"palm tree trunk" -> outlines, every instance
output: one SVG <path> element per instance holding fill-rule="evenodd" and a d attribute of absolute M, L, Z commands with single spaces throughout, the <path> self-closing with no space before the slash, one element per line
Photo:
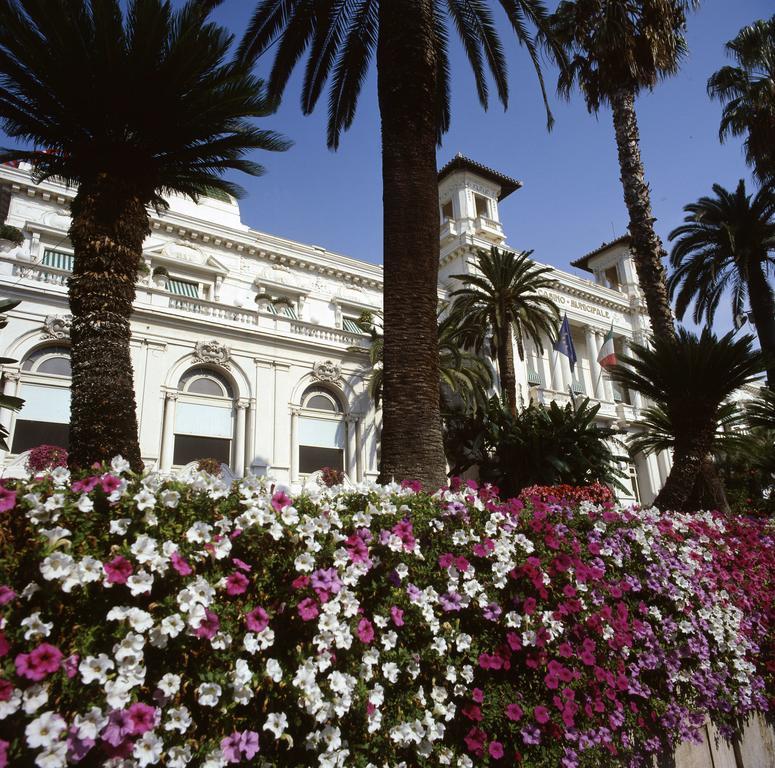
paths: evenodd
<path fill-rule="evenodd" d="M 645 180 L 645 175 L 639 149 L 639 133 L 636 114 L 634 93 L 628 89 L 620 89 L 610 97 L 625 202 L 629 216 L 629 229 L 637 274 L 646 302 L 654 335 L 675 340 L 675 332 L 666 283 L 665 271 L 662 260 L 665 254 L 661 242 L 654 229 L 649 187 Z"/>
<path fill-rule="evenodd" d="M 72 204 L 72 222 L 69 234 L 75 253 L 73 274 L 69 282 L 70 305 L 73 318 L 71 331 L 72 353 L 71 417 L 69 463 L 73 467 L 89 467 L 95 462 L 107 461 L 119 454 L 129 461 L 134 470 L 142 469 L 139 446 L 133 376 L 130 354 L 130 317 L 144 238 L 149 231 L 149 218 L 143 201 L 115 179 L 104 175 L 93 182 L 82 184 Z"/>
<path fill-rule="evenodd" d="M 511 326 L 507 323 L 497 350 L 501 389 L 506 401 L 507 407 L 512 415 L 516 415 L 517 406 L 516 379 L 513 351 Z"/>
<path fill-rule="evenodd" d="M 767 383 L 770 389 L 775 390 L 775 298 L 762 268 L 762 262 L 757 260 L 748 266 L 748 291 L 754 322 L 756 328 L 761 350 L 766 355 L 767 375 Z"/>
<path fill-rule="evenodd" d="M 706 428 L 690 431 L 684 428 L 677 430 L 672 469 L 664 486 L 654 501 L 654 506 L 664 511 L 691 511 L 693 490 L 707 458 L 712 444 L 713 430 Z"/>
<path fill-rule="evenodd" d="M 435 152 L 437 136 L 434 104 L 437 98 L 436 54 L 433 45 L 433 14 L 431 0 L 395 0 L 379 3 L 379 34 L 377 46 L 378 92 L 381 122 L 384 224 L 384 379 L 381 481 L 417 479 L 430 491 L 446 484 L 439 398 L 437 295 L 439 243 L 438 189 Z"/>

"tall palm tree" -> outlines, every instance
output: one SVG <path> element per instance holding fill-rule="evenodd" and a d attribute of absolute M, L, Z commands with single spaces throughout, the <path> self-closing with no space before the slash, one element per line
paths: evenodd
<path fill-rule="evenodd" d="M 260 84 L 245 64 L 227 61 L 232 37 L 191 1 L 175 12 L 164 0 L 130 0 L 124 17 L 120 0 L 0 0 L 0 122 L 8 135 L 33 148 L 3 149 L 0 159 L 30 161 L 39 180 L 54 177 L 79 188 L 71 205 L 72 224 L 68 233 L 76 255 L 69 290 L 72 325 L 71 465 L 84 467 L 122 453 L 136 470 L 141 468 L 129 340 L 129 322 L 144 239 L 150 232 L 148 206 L 165 207 L 162 193 L 175 192 L 195 197 L 212 190 L 238 196 L 241 190 L 220 175 L 231 168 L 257 176 L 263 169 L 244 157 L 250 150 L 281 150 L 288 146 L 273 133 L 257 129 L 246 120 L 270 112 Z"/>
<path fill-rule="evenodd" d="M 742 29 L 734 39 L 726 44 L 727 52 L 737 61 L 737 66 L 725 66 L 711 76 L 708 81 L 708 92 L 711 97 L 724 103 L 720 128 L 720 138 L 722 142 L 728 135 L 745 136 L 744 145 L 748 164 L 753 167 L 758 178 L 763 181 L 775 179 L 775 70 L 775 15 L 767 20 L 760 20 Z"/>
<path fill-rule="evenodd" d="M 674 465 L 670 475 L 655 501 L 656 505 L 665 510 L 687 510 L 695 483 L 714 445 L 720 407 L 730 396 L 762 370 L 763 364 L 760 354 L 752 349 L 753 337 L 748 335 L 735 339 L 732 331 L 719 338 L 706 329 L 698 336 L 682 328 L 677 331 L 676 342 L 656 335 L 651 348 L 633 343 L 631 356 L 622 356 L 618 365 L 610 371 L 613 380 L 625 387 L 632 389 L 658 404 L 662 419 L 668 422 L 675 437 L 673 448 Z"/>
<path fill-rule="evenodd" d="M 747 298 L 749 302 L 761 349 L 768 357 L 768 385 L 775 389 L 775 297 L 767 275 L 775 271 L 775 192 L 772 186 L 764 186 L 754 195 L 746 195 L 745 181 L 741 179 L 735 191 L 731 192 L 718 184 L 713 185 L 714 197 L 702 197 L 697 202 L 685 206 L 685 223 L 672 231 L 668 238 L 674 242 L 670 259 L 673 270 L 668 283 L 671 297 L 676 296 L 676 312 L 678 319 L 682 319 L 690 303 L 694 301 L 693 320 L 699 324 L 704 318 L 710 325 L 724 293 L 731 293 L 733 313 L 736 317 L 743 314 Z"/>
<path fill-rule="evenodd" d="M 489 391 L 493 384 L 492 372 L 487 362 L 479 356 L 461 347 L 458 337 L 458 328 L 450 316 L 439 320 L 438 332 L 439 344 L 439 358 L 440 398 L 443 411 L 445 403 L 451 404 L 457 397 L 466 409 L 474 412 L 487 406 Z M 372 312 L 357 322 L 372 337 L 368 347 L 358 346 L 350 347 L 350 351 L 368 355 L 368 392 L 378 408 L 383 397 L 384 369 L 383 361 L 384 337 L 380 329 L 376 324 Z"/>
<path fill-rule="evenodd" d="M 543 351 L 543 341 L 556 333 L 560 314 L 554 302 L 540 291 L 553 287 L 554 281 L 546 276 L 552 272 L 551 268 L 538 266 L 530 258 L 532 251 L 518 253 L 493 247 L 490 252 L 479 251 L 477 257 L 478 274 L 452 275 L 464 285 L 450 294 L 454 301 L 450 314 L 459 329 L 458 334 L 462 344 L 479 352 L 483 349 L 487 335 L 491 334 L 491 354 L 497 358 L 501 388 L 510 412 L 515 415 L 517 406 L 516 378 L 512 347 L 515 340 L 519 359 L 524 361 L 524 342 L 529 338 Z"/>
<path fill-rule="evenodd" d="M 686 13 L 698 0 L 567 0 L 560 3 L 550 20 L 550 26 L 556 39 L 566 47 L 570 60 L 569 66 L 561 71 L 557 90 L 567 98 L 575 85 L 579 88 L 590 112 L 597 113 L 605 103 L 611 107 L 625 202 L 629 217 L 629 231 L 639 283 L 644 294 L 654 333 L 674 341 L 675 331 L 666 285 L 662 243 L 655 231 L 649 190 L 641 157 L 635 99 L 642 90 L 651 89 L 663 78 L 675 73 L 686 50 L 684 34 Z"/>
<path fill-rule="evenodd" d="M 267 88 L 270 96 L 280 98 L 297 63 L 308 53 L 300 104 L 305 114 L 313 111 L 328 81 L 328 145 L 337 148 L 341 135 L 353 122 L 360 93 L 372 58 L 376 60 L 378 99 L 381 121 L 384 223 L 383 236 L 385 336 L 384 341 L 384 394 L 381 479 L 417 477 L 429 488 L 446 483 L 440 412 L 436 314 L 439 241 L 436 146 L 450 124 L 448 29 L 450 21 L 459 36 L 472 67 L 479 99 L 486 108 L 488 101 L 487 71 L 491 73 L 499 98 L 505 106 L 509 93 L 502 47 L 487 0 L 260 0 L 241 44 L 241 55 L 252 60 L 277 44 Z M 543 27 L 546 13 L 542 0 L 498 0 L 519 41 L 525 45 L 541 80 L 538 54 L 528 25 Z M 202 0 L 212 6 L 222 0 Z"/>

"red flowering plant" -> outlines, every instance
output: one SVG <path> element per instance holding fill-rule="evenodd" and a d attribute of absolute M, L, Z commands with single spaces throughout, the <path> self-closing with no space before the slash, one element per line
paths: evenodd
<path fill-rule="evenodd" d="M 429 496 L 415 485 L 290 488 L 253 477 L 232 485 L 204 472 L 177 478 L 133 474 L 121 459 L 75 478 L 64 468 L 5 489 L 14 513 L 0 516 L 0 765 L 149 765 L 217 767 L 260 760 L 270 765 L 370 768 L 387 765 L 524 766 L 650 766 L 652 755 L 693 734 L 709 714 L 730 735 L 741 717 L 768 705 L 758 653 L 772 629 L 760 595 L 748 592 L 771 583 L 772 536 L 761 528 L 758 575 L 732 586 L 738 549 L 751 543 L 745 520 L 733 536 L 718 517 L 621 508 L 611 504 L 500 501 L 493 489 L 468 483 Z"/>
<path fill-rule="evenodd" d="M 585 486 L 577 486 L 565 484 L 546 486 L 535 485 L 523 489 L 518 497 L 524 502 L 537 501 L 545 503 L 577 504 L 584 502 L 601 505 L 612 505 L 616 500 L 614 493 L 609 486 L 596 482 Z"/>
<path fill-rule="evenodd" d="M 30 450 L 26 460 L 26 467 L 29 472 L 34 473 L 42 472 L 60 467 L 67 467 L 68 453 L 66 449 L 59 446 L 44 444 Z"/>

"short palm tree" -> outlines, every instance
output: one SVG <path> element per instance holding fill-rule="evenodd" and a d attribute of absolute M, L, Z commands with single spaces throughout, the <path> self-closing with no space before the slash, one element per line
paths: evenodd
<path fill-rule="evenodd" d="M 633 343 L 631 356 L 623 356 L 611 373 L 613 380 L 623 386 L 637 391 L 658 405 L 660 421 L 667 423 L 674 437 L 673 452 L 673 469 L 654 503 L 664 510 L 684 510 L 690 502 L 692 492 L 703 465 L 713 448 L 718 425 L 719 409 L 732 393 L 750 381 L 763 367 L 761 355 L 752 349 L 753 337 L 746 335 L 736 339 L 732 331 L 719 338 L 706 329 L 698 336 L 681 327 L 675 342 L 656 335 L 651 348 Z"/>
<path fill-rule="evenodd" d="M 644 295 L 655 335 L 675 339 L 675 333 L 666 284 L 662 244 L 655 230 L 649 190 L 641 157 L 635 99 L 642 90 L 651 89 L 663 78 L 675 73 L 686 50 L 684 34 L 686 11 L 698 4 L 695 0 L 563 0 L 550 18 L 550 27 L 556 40 L 566 47 L 571 64 L 560 73 L 558 91 L 567 98 L 575 85 L 579 88 L 590 112 L 598 113 L 601 106 L 607 104 L 611 107 L 625 202 L 629 216 L 629 231 L 639 283 Z"/>
<path fill-rule="evenodd" d="M 741 179 L 735 191 L 731 192 L 717 183 L 713 187 L 714 197 L 702 197 L 695 203 L 685 206 L 685 223 L 672 231 L 668 237 L 674 243 L 671 255 L 672 272 L 668 283 L 671 296 L 676 296 L 676 317 L 682 319 L 690 303 L 694 301 L 693 321 L 699 324 L 704 319 L 711 324 L 724 293 L 731 294 L 733 312 L 736 317 L 744 314 L 746 301 L 750 302 L 751 312 L 761 348 L 768 358 L 768 385 L 775 389 L 775 299 L 768 276 L 775 271 L 775 192 L 772 186 L 764 186 L 754 195 L 746 194 L 745 182 Z"/>
<path fill-rule="evenodd" d="M 384 392 L 381 479 L 417 477 L 429 488 L 446 483 L 440 411 L 436 313 L 439 242 L 436 148 L 450 121 L 449 25 L 456 29 L 472 67 L 479 99 L 486 108 L 488 101 L 487 72 L 492 75 L 499 99 L 506 105 L 508 96 L 506 63 L 489 2 L 482 0 L 260 0 L 241 44 L 241 54 L 252 61 L 275 45 L 268 86 L 270 96 L 280 98 L 297 63 L 307 55 L 300 103 L 305 114 L 313 111 L 328 82 L 328 145 L 337 148 L 341 132 L 351 126 L 369 66 L 375 59 L 382 140 L 384 304 Z M 531 24 L 542 28 L 546 15 L 543 0 L 497 0 L 520 42 L 524 44 L 540 77 L 539 56 L 529 30 Z M 222 0 L 201 0 L 213 6 Z"/>
<path fill-rule="evenodd" d="M 775 15 L 767 20 L 760 20 L 742 29 L 734 39 L 726 44 L 727 51 L 737 62 L 737 66 L 725 66 L 711 76 L 708 82 L 708 94 L 724 104 L 720 129 L 720 137 L 722 141 L 728 136 L 745 136 L 744 143 L 747 161 L 761 181 L 775 180 L 775 80 Z"/>
<path fill-rule="evenodd" d="M 148 206 L 164 207 L 163 193 L 175 192 L 195 197 L 212 190 L 236 196 L 241 190 L 220 175 L 231 168 L 255 175 L 263 170 L 244 156 L 253 149 L 280 150 L 288 146 L 274 134 L 257 129 L 247 120 L 270 112 L 261 87 L 246 65 L 227 60 L 232 38 L 224 29 L 208 21 L 202 9 L 192 2 L 175 11 L 163 0 L 130 0 L 124 17 L 120 0 L 0 0 L 0 120 L 7 135 L 33 148 L 3 149 L 0 160 L 28 160 L 40 180 L 53 177 L 79 187 L 71 206 L 72 221 L 69 233 L 75 256 L 69 291 L 72 325 L 71 465 L 84 467 L 121 453 L 136 470 L 142 467 L 137 436 L 136 408 L 129 348 L 131 311 L 144 239 L 150 231 Z"/>
<path fill-rule="evenodd" d="M 560 314 L 553 300 L 541 292 L 552 287 L 554 282 L 548 275 L 552 272 L 551 268 L 538 266 L 530 258 L 532 251 L 518 253 L 493 247 L 490 252 L 479 251 L 477 257 L 477 273 L 451 276 L 463 283 L 463 287 L 452 291 L 451 296 L 454 300 L 450 314 L 458 328 L 458 335 L 462 344 L 480 353 L 490 335 L 490 353 L 497 359 L 501 389 L 510 412 L 515 414 L 517 406 L 516 379 L 513 351 L 515 341 L 520 360 L 524 360 L 524 346 L 526 338 L 531 340 L 543 351 L 543 342 L 555 336 Z"/>

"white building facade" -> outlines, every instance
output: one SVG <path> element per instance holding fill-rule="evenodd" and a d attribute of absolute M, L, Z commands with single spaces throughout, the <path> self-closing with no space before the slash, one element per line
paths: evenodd
<path fill-rule="evenodd" d="M 242 223 L 237 203 L 206 198 L 197 203 L 173 197 L 166 212 L 151 212 L 151 233 L 144 245 L 145 269 L 137 284 L 131 343 L 141 454 L 147 466 L 167 471 L 210 457 L 229 465 L 234 475 L 267 474 L 282 480 L 299 480 L 325 466 L 342 469 L 352 481 L 377 478 L 380 417 L 368 395 L 364 356 L 353 348 L 369 343 L 355 322 L 362 312 L 382 309 L 382 267 L 254 230 Z M 35 185 L 28 169 L 0 165 L 0 220 L 24 233 L 23 245 L 0 240 L 0 296 L 20 300 L 0 334 L 0 351 L 19 363 L 2 366 L 2 392 L 27 400 L 21 412 L 0 414 L 10 433 L 10 450 L 0 456 L 0 464 L 8 474 L 23 463 L 25 451 L 41 443 L 67 445 L 69 413 L 69 314 L 66 283 L 74 260 L 67 235 L 70 222 L 68 206 L 75 192 L 52 180 Z M 541 353 L 530 344 L 523 364 L 517 360 L 518 394 L 522 401 L 566 401 L 582 394 L 601 404 L 598 419 L 628 432 L 637 430 L 642 404 L 635 393 L 618 391 L 596 363 L 603 337 L 613 328 L 619 351 L 645 339 L 650 326 L 625 237 L 573 262 L 593 275 L 589 281 L 555 269 L 556 283 L 550 294 L 570 321 L 579 362 L 572 374 L 566 357 L 553 352 L 548 338 Z M 458 155 L 439 172 L 440 216 L 440 299 L 456 287 L 450 275 L 474 271 L 476 250 L 496 245 L 507 247 L 497 205 L 521 183 Z M 628 462 L 631 500 L 651 501 L 671 469 L 668 454 Z"/>

